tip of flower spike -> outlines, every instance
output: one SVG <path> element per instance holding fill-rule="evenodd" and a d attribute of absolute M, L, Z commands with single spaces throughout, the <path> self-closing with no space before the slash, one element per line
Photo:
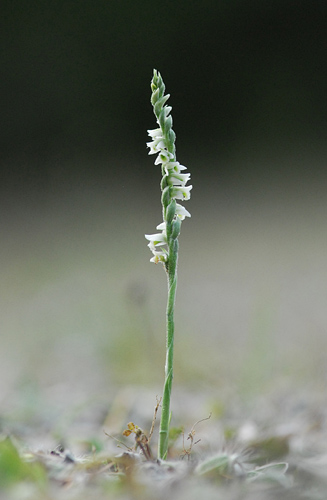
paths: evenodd
<path fill-rule="evenodd" d="M 156 92 L 155 91 L 160 89 L 160 92 L 161 96 L 164 94 L 165 86 L 162 79 L 160 72 L 155 69 L 153 71 L 153 77 L 151 83 L 151 88 L 152 92 Z"/>
<path fill-rule="evenodd" d="M 153 79 L 162 79 L 161 75 L 159 71 L 155 69 L 153 69 Z"/>

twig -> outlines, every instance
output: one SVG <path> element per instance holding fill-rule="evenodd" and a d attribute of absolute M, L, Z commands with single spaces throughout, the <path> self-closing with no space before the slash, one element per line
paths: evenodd
<path fill-rule="evenodd" d="M 148 443 L 149 445 L 153 434 L 156 419 L 158 410 L 161 402 L 162 401 L 162 397 L 161 396 L 159 400 L 157 395 L 156 397 L 157 403 L 155 407 L 154 412 L 151 428 L 149 434 Z"/>

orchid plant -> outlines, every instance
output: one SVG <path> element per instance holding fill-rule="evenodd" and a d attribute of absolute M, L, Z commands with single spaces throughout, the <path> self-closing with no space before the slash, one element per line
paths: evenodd
<path fill-rule="evenodd" d="M 170 410 L 170 403 L 173 374 L 174 322 L 174 312 L 177 282 L 177 268 L 179 244 L 178 239 L 181 228 L 181 223 L 186 217 L 190 217 L 190 213 L 176 200 L 189 200 L 192 186 L 187 186 L 191 174 L 183 172 L 187 169 L 176 160 L 175 135 L 172 126 L 171 107 L 166 105 L 169 95 L 165 95 L 165 86 L 160 73 L 155 70 L 151 84 L 152 95 L 151 101 L 156 119 L 159 127 L 153 130 L 149 130 L 148 133 L 152 140 L 147 145 L 150 149 L 149 154 L 158 154 L 154 165 L 161 165 L 162 178 L 161 183 L 162 196 L 161 197 L 163 220 L 156 228 L 161 232 L 145 236 L 153 256 L 150 260 L 155 263 L 162 263 L 167 274 L 168 284 L 168 294 L 166 316 L 166 352 L 165 375 L 159 436 L 158 455 L 159 459 L 167 459 L 169 428 L 171 415 Z"/>

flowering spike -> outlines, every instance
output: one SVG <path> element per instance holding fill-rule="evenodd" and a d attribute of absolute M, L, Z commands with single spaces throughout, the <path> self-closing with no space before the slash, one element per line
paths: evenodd
<path fill-rule="evenodd" d="M 149 154 L 157 154 L 155 165 L 162 165 L 163 176 L 161 181 L 163 217 L 164 221 L 170 224 L 177 219 L 181 221 L 190 216 L 189 212 L 182 206 L 178 204 L 171 205 L 172 200 L 189 200 L 192 187 L 186 185 L 190 179 L 190 173 L 181 173 L 182 170 L 186 170 L 185 166 L 181 165 L 176 161 L 175 152 L 175 140 L 176 136 L 172 128 L 173 121 L 170 114 L 172 107 L 165 104 L 171 95 L 165 93 L 165 86 L 160 73 L 155 70 L 151 84 L 152 95 L 151 96 L 151 101 L 153 108 L 159 127 L 153 130 L 148 130 L 148 134 L 152 140 L 147 143 L 149 150 Z M 162 241 L 156 243 L 150 248 L 154 254 L 157 245 L 163 245 Z M 167 252 L 169 262 L 169 242 L 167 239 L 168 254 Z M 175 211 L 172 213 L 173 207 Z M 150 260 L 157 262 L 157 260 Z M 166 209 L 170 206 L 169 210 Z"/>
<path fill-rule="evenodd" d="M 192 186 L 186 186 L 190 178 L 190 173 L 180 173 L 187 168 L 176 161 L 175 144 L 175 134 L 172 128 L 173 120 L 170 114 L 172 108 L 166 104 L 170 94 L 164 95 L 165 87 L 160 73 L 154 70 L 151 86 L 152 93 L 151 100 L 154 112 L 159 128 L 147 131 L 152 141 L 146 144 L 150 149 L 149 154 L 157 154 L 155 165 L 161 165 L 162 176 L 161 185 L 162 196 L 161 197 L 163 222 L 156 227 L 161 233 L 145 236 L 149 242 L 148 246 L 153 255 L 151 262 L 163 264 L 168 276 L 168 297 L 166 315 L 167 332 L 166 341 L 166 353 L 165 376 L 159 437 L 158 454 L 159 458 L 165 459 L 167 455 L 170 418 L 170 402 L 173 374 L 174 317 L 174 308 L 177 283 L 178 239 L 181 227 L 181 223 L 186 217 L 190 217 L 190 213 L 175 200 L 189 200 Z"/>

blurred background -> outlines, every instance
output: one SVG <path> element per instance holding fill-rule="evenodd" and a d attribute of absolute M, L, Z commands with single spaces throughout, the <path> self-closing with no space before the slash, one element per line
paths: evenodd
<path fill-rule="evenodd" d="M 322 1 L 219 0 L 151 2 L 91 0 L 49 2 L 20 0 L 3 2 L 0 23 L 1 120 L 0 125 L 1 183 L 0 215 L 1 305 L 0 397 L 3 405 L 28 395 L 32 403 L 43 389 L 53 401 L 60 400 L 64 389 L 70 398 L 106 397 L 108 402 L 122 387 L 131 386 L 161 392 L 164 366 L 166 279 L 162 268 L 149 263 L 150 255 L 145 238 L 161 221 L 160 170 L 146 154 L 147 130 L 156 126 L 150 102 L 150 83 L 154 67 L 162 73 L 171 100 L 178 159 L 192 173 L 192 200 L 186 204 L 193 217 L 182 226 L 176 317 L 175 386 L 211 392 L 215 399 L 228 387 L 246 398 L 279 385 L 324 387 L 326 381 L 327 315 L 326 141 L 327 133 L 327 5 Z"/>

